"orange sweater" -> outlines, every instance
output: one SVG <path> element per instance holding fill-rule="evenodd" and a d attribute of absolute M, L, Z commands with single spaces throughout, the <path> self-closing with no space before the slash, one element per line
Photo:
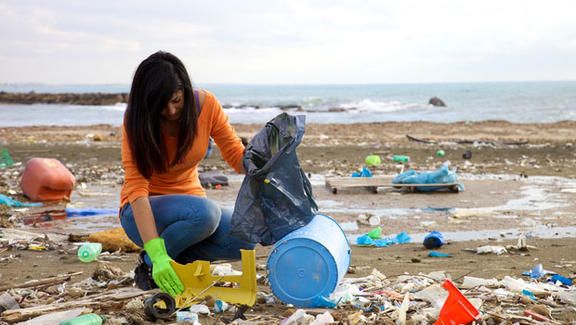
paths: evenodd
<path fill-rule="evenodd" d="M 125 173 L 125 181 L 121 191 L 121 206 L 127 203 L 131 203 L 138 198 L 152 195 L 175 194 L 188 194 L 200 196 L 207 196 L 199 181 L 197 167 L 205 155 L 209 141 L 209 137 L 213 138 L 220 149 L 223 157 L 233 169 L 240 173 L 243 172 L 242 160 L 244 151 L 244 147 L 239 138 L 230 124 L 227 117 L 215 96 L 204 90 L 205 97 L 197 125 L 197 129 L 192 148 L 185 157 L 183 163 L 168 168 L 167 172 L 161 174 L 153 173 L 150 179 L 146 179 L 138 172 L 135 161 L 133 159 L 125 130 L 123 126 L 122 141 L 122 162 Z M 177 138 L 164 133 L 164 137 L 167 153 L 171 161 L 176 155 Z"/>

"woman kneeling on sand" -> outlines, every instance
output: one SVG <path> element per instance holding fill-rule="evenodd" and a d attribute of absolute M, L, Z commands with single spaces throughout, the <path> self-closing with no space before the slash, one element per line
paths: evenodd
<path fill-rule="evenodd" d="M 229 236 L 232 211 L 218 206 L 207 198 L 198 178 L 198 165 L 205 155 L 210 137 L 214 139 L 227 163 L 239 173 L 244 173 L 242 164 L 244 146 L 236 134 L 221 106 L 213 94 L 203 90 L 194 90 L 187 72 L 182 62 L 172 54 L 158 51 L 141 62 L 134 75 L 123 125 L 122 162 L 125 172 L 125 181 L 121 193 L 121 223 L 129 238 L 137 245 L 144 248 L 135 272 L 136 285 L 146 291 L 156 286 L 173 296 L 183 292 L 183 285 L 170 264 L 171 259 L 183 264 L 199 259 L 203 260 L 232 259 L 240 258 L 240 249 L 253 249 L 254 245 Z"/>

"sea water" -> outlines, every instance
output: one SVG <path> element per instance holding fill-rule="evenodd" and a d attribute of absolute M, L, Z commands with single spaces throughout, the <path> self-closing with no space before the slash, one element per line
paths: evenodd
<path fill-rule="evenodd" d="M 216 95 L 233 123 L 264 123 L 283 111 L 307 115 L 307 123 L 353 123 L 399 121 L 421 121 L 444 122 L 499 120 L 522 123 L 539 122 L 554 122 L 564 120 L 576 120 L 576 81 L 553 82 L 509 82 L 355 85 L 237 85 L 217 84 L 197 85 Z M 55 125 L 86 125 L 102 123 L 120 125 L 127 104 L 119 103 L 106 106 L 88 106 L 53 104 L 15 105 L 0 104 L 0 126 Z M 93 92 L 112 93 L 129 92 L 129 85 L 8 85 L 0 85 L 0 91 L 17 92 L 58 93 L 62 92 L 83 93 Z M 446 102 L 447 107 L 435 107 L 427 103 L 435 95 Z"/>

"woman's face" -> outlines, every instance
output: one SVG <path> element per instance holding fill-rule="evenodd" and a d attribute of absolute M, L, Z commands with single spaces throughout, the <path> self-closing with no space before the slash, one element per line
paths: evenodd
<path fill-rule="evenodd" d="M 184 105 L 184 94 L 182 90 L 177 90 L 172 96 L 166 107 L 163 110 L 161 114 L 166 120 L 171 121 L 175 121 L 179 119 L 182 114 L 183 109 Z"/>

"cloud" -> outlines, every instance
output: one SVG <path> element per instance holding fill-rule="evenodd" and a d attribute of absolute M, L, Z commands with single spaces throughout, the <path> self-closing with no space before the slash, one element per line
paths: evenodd
<path fill-rule="evenodd" d="M 576 3 L 569 1 L 503 1 L 463 2 L 443 0 L 433 1 L 364 1 L 360 2 L 319 0 L 269 1 L 166 1 L 162 3 L 145 0 L 83 2 L 58 0 L 48 1 L 7 0 L 0 3 L 0 29 L 9 32 L 0 34 L 0 82 L 93 83 L 129 83 L 134 69 L 143 58 L 159 49 L 171 51 L 186 63 L 195 81 L 206 82 L 273 83 L 350 83 L 472 81 L 576 78 L 576 65 L 566 59 L 576 54 L 576 26 L 571 22 Z"/>

